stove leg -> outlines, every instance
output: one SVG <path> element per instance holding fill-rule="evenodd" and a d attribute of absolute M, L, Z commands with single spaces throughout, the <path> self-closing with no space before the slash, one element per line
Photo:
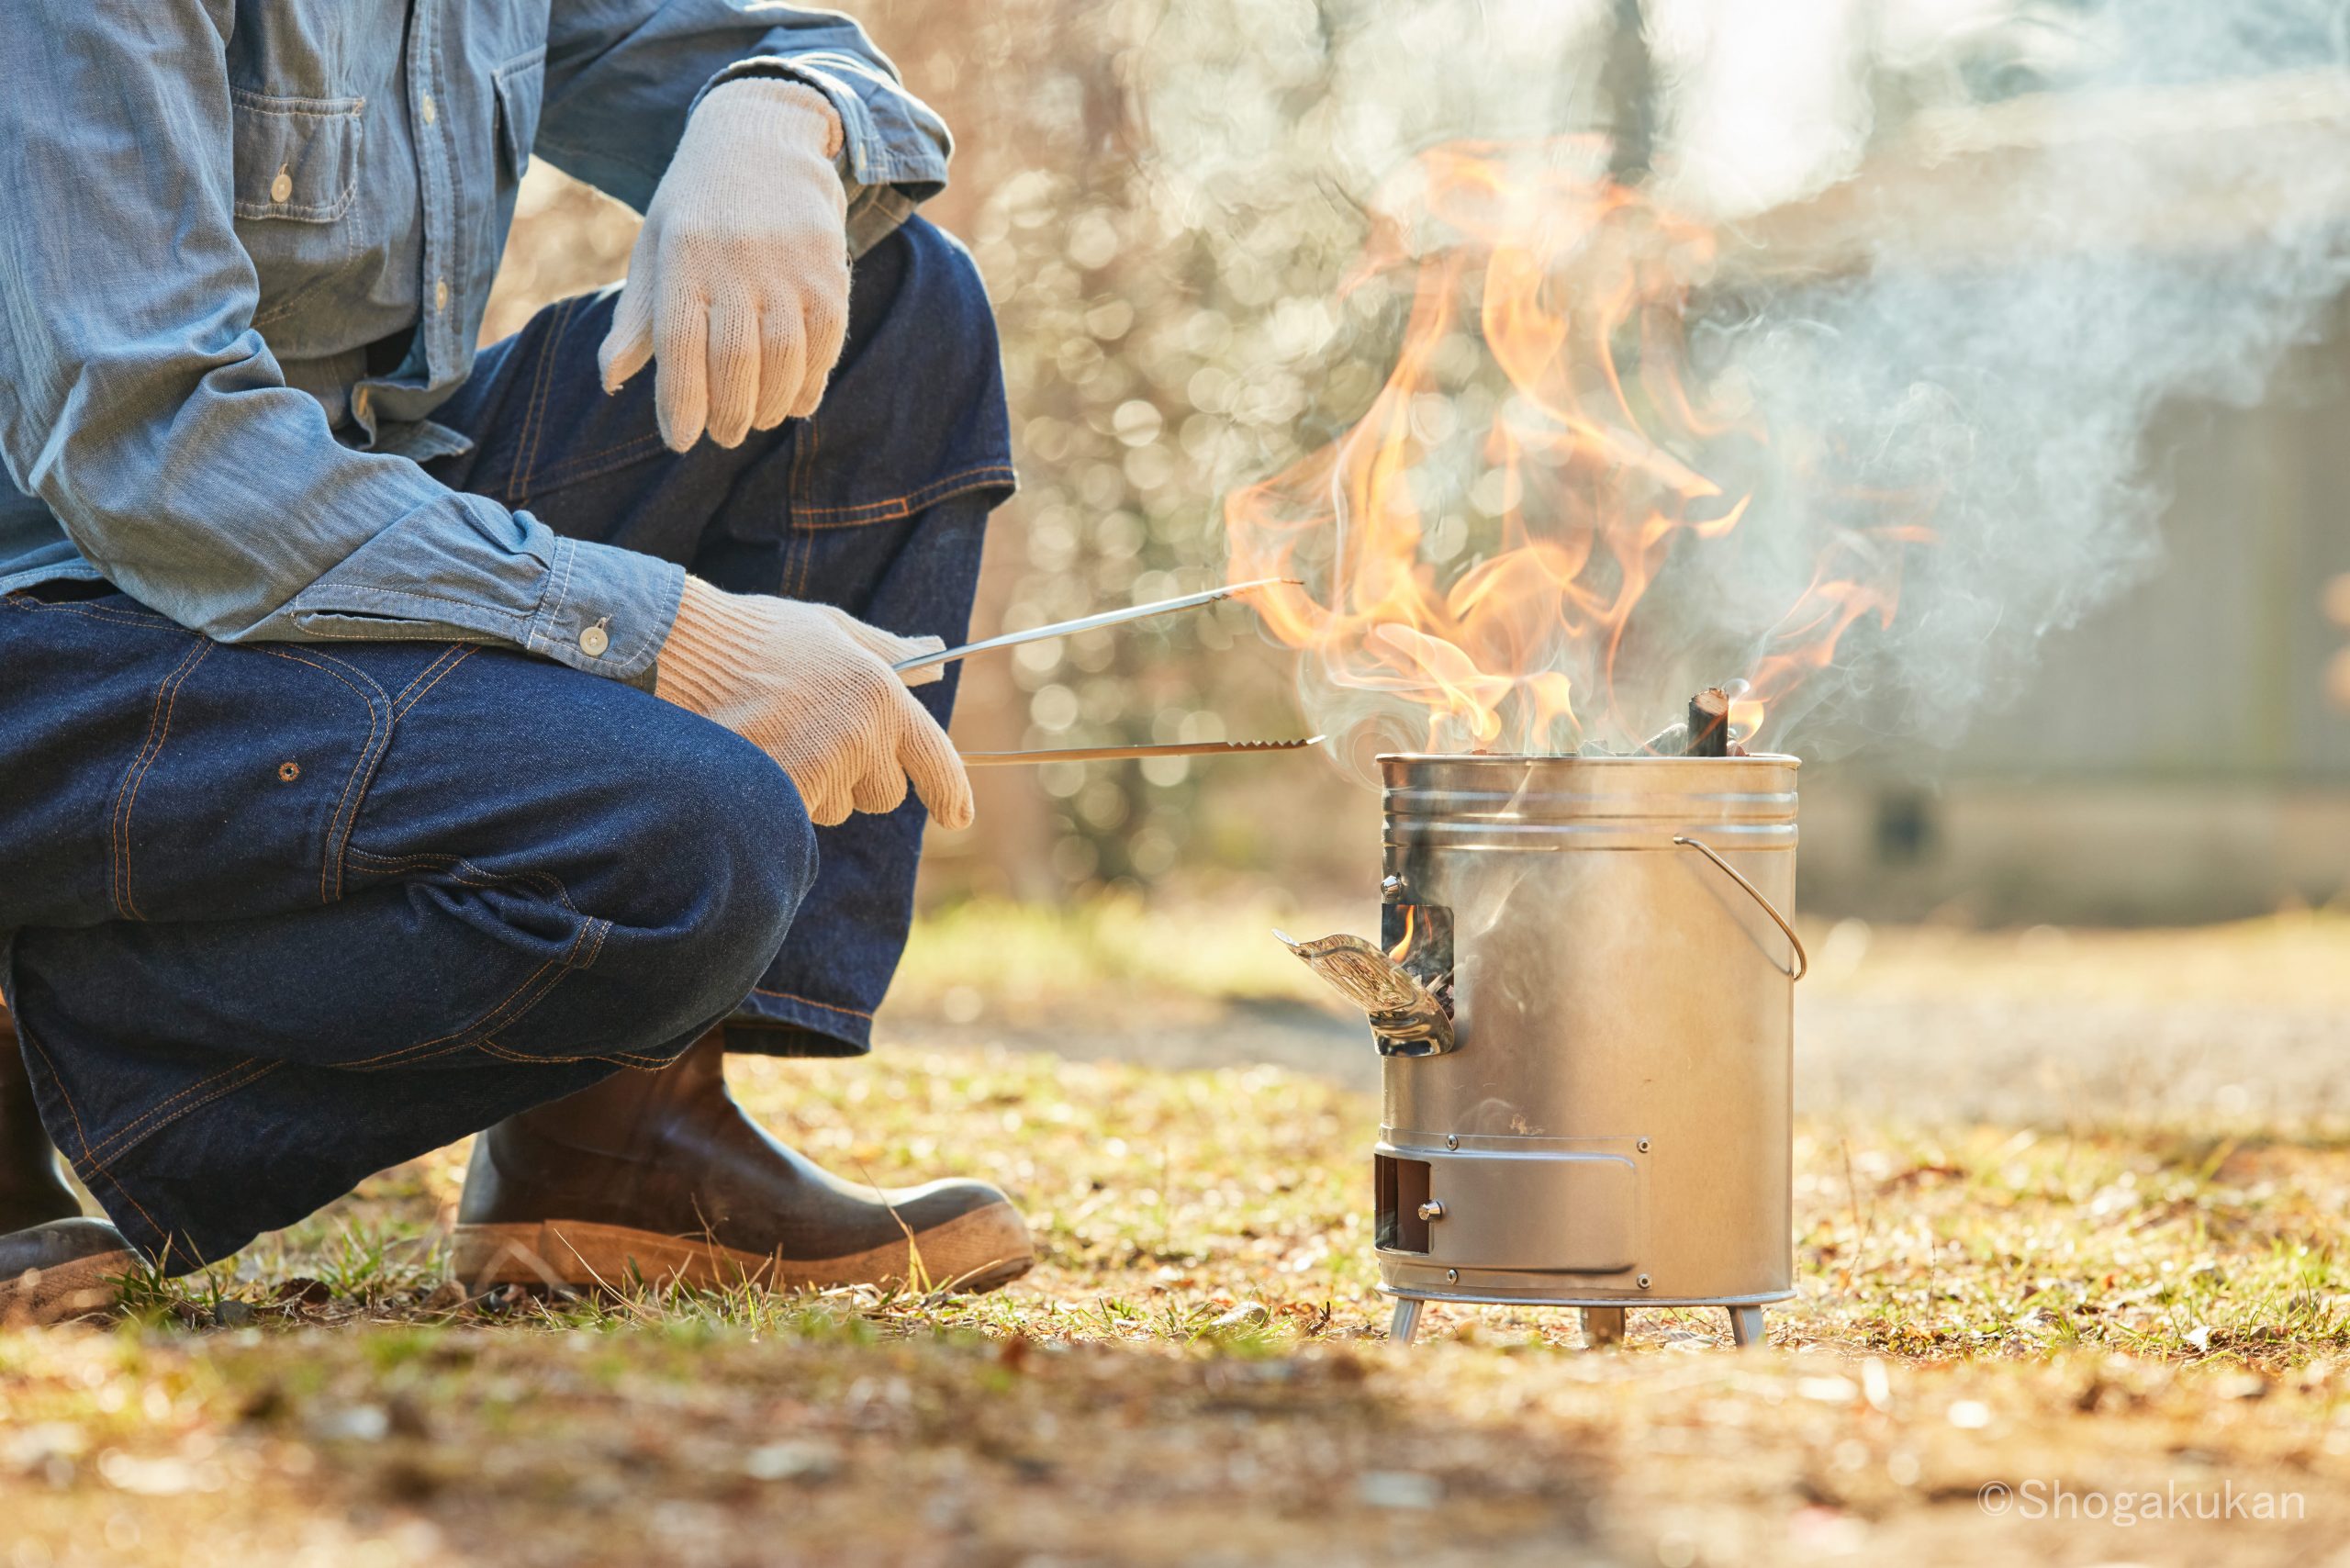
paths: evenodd
<path fill-rule="evenodd" d="M 1391 1327 L 1391 1339 L 1397 1344 L 1409 1345 L 1415 1341 L 1424 1302 L 1412 1298 L 1398 1298 L 1395 1303 Z"/>
<path fill-rule="evenodd" d="M 1620 1307 L 1585 1307 L 1580 1310 L 1586 1349 L 1597 1350 L 1620 1345 L 1626 1330 L 1626 1311 Z"/>
<path fill-rule="evenodd" d="M 1733 1340 L 1738 1349 L 1766 1348 L 1768 1341 L 1762 1309 L 1759 1306 L 1733 1306 L 1729 1308 Z"/>

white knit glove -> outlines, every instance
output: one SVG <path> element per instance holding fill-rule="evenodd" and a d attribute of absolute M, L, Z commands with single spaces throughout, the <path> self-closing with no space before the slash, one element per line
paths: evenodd
<path fill-rule="evenodd" d="M 836 608 L 789 599 L 730 594 L 688 576 L 672 632 L 658 658 L 655 694 L 741 734 L 772 757 L 791 778 L 815 823 L 835 825 L 854 812 L 892 811 L 904 801 L 909 778 L 934 821 L 950 829 L 969 826 L 975 811 L 964 765 L 941 728 L 907 688 L 941 678 L 938 666 L 901 676 L 890 664 L 942 646 L 939 638 L 902 638 L 866 624 Z"/>
<path fill-rule="evenodd" d="M 846 329 L 849 278 L 845 190 L 833 164 L 844 137 L 838 117 L 821 93 L 804 84 L 769 78 L 741 78 L 711 90 L 694 111 L 646 214 L 599 364 L 609 394 L 657 357 L 656 413 L 665 442 L 684 453 L 706 430 L 719 446 L 734 448 L 747 434 L 814 411 L 840 354 Z"/>

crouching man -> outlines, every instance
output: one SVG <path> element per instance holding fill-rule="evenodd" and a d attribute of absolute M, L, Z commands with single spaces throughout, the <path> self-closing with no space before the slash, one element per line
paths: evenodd
<path fill-rule="evenodd" d="M 903 944 L 923 815 L 961 827 L 973 806 L 945 729 L 955 678 L 900 678 L 891 663 L 965 633 L 987 514 L 1012 486 L 993 322 L 966 252 L 911 212 L 946 179 L 947 133 L 849 20 L 720 0 L 26 0 L 0 10 L 0 56 L 20 62 L 0 110 L 0 1313 L 75 1309 L 140 1259 L 183 1273 L 312 1212 L 374 1171 L 476 1131 L 453 1264 L 467 1285 L 655 1278 L 821 1286 L 925 1274 L 986 1289 L 1030 1265 L 1030 1238 L 1002 1193 L 972 1180 L 881 1193 L 836 1180 L 763 1133 L 728 1097 L 723 1054 L 857 1055 Z M 524 169 L 540 155 L 646 213 L 624 289 L 556 304 L 494 348 L 473 347 Z M 84 1219 L 53 1166 L 52 1142 L 106 1213 Z"/>

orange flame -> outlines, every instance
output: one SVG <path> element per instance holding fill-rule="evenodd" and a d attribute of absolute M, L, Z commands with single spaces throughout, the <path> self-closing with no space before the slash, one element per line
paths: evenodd
<path fill-rule="evenodd" d="M 1387 715 L 1415 715 L 1427 750 L 1571 751 L 1594 729 L 1632 740 L 1674 714 L 1619 711 L 1617 678 L 1649 591 L 1676 548 L 1726 540 L 1747 515 L 1751 495 L 1731 495 L 1697 465 L 1709 446 L 1766 439 L 1751 421 L 1713 413 L 1684 374 L 1683 317 L 1691 283 L 1713 263 L 1712 235 L 1603 177 L 1605 144 L 1590 138 L 1534 144 L 1456 143 L 1421 155 L 1380 195 L 1375 237 L 1345 290 L 1400 278 L 1411 305 L 1393 371 L 1366 412 L 1340 439 L 1270 479 L 1228 497 L 1225 507 L 1231 578 L 1302 577 L 1314 588 L 1273 589 L 1255 600 L 1273 634 L 1308 655 L 1312 677 Z M 1750 735 L 1801 677 L 1830 663 L 1843 632 L 1866 616 L 1889 625 L 1897 602 L 1897 544 L 1920 536 L 1918 529 L 1875 528 L 1841 534 L 1804 593 L 1762 642 L 1733 722 Z M 1460 413 L 1491 405 L 1483 431 L 1461 430 Z"/>

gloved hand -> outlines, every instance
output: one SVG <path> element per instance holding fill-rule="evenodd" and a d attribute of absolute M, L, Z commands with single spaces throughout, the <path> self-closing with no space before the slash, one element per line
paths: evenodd
<path fill-rule="evenodd" d="M 904 801 L 909 778 L 934 821 L 950 829 L 969 826 L 975 809 L 965 767 L 945 733 L 907 688 L 941 678 L 938 666 L 901 676 L 889 666 L 896 661 L 942 646 L 938 638 L 902 638 L 866 624 L 836 608 L 782 599 L 729 594 L 688 576 L 673 630 L 657 661 L 655 694 L 744 736 L 789 773 L 816 824 L 835 825 L 855 812 L 887 812 Z"/>
<path fill-rule="evenodd" d="M 646 214 L 599 362 L 605 391 L 612 392 L 655 358 L 658 426 L 668 447 L 684 453 L 706 430 L 718 445 L 733 448 L 753 429 L 765 430 L 815 410 L 845 338 L 849 281 L 845 190 L 832 162 L 844 136 L 838 117 L 821 93 L 799 83 L 744 77 L 712 89 L 696 107 Z"/>

